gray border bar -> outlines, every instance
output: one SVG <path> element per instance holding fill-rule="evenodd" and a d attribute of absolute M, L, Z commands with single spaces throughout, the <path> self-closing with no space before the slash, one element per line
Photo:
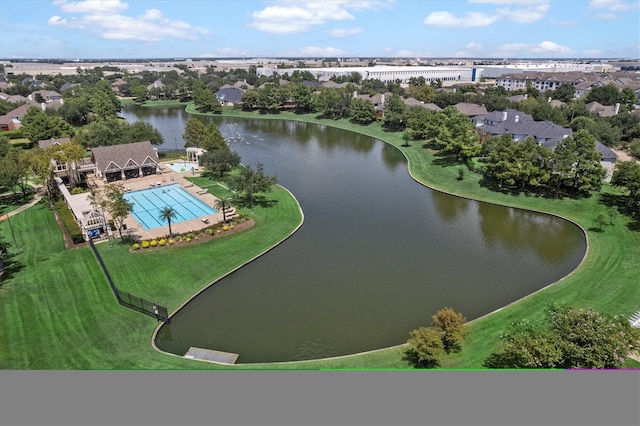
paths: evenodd
<path fill-rule="evenodd" d="M 0 424 L 8 426 L 27 425 L 263 425 L 576 425 L 600 425 L 624 426 L 640 424 L 640 370 L 580 371 L 408 371 L 113 371 L 6 371 L 0 372 Z"/>

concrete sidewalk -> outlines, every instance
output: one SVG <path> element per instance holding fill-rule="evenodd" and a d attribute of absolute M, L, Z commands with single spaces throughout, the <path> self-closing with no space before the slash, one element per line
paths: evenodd
<path fill-rule="evenodd" d="M 8 217 L 12 217 L 21 212 L 37 204 L 44 195 L 44 191 L 43 188 L 37 188 L 33 199 L 28 203 L 4 215 L 0 216 L 0 221 L 5 221 Z"/>

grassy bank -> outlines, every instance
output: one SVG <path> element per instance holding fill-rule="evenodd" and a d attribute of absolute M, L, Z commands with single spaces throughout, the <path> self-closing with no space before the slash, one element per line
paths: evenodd
<path fill-rule="evenodd" d="M 0 289 L 0 369 L 73 369 L 212 368 L 211 364 L 194 362 L 162 354 L 151 347 L 151 337 L 157 321 L 118 305 L 89 247 L 66 250 L 52 212 L 42 202 L 11 219 L 23 251 L 15 258 L 24 266 Z M 285 189 L 278 187 L 267 196 L 277 201 L 276 208 L 255 208 L 255 226 L 248 230 L 209 242 L 151 252 L 130 252 L 128 246 L 99 244 L 98 248 L 117 286 L 124 290 L 166 306 L 171 311 L 210 282 L 278 243 L 301 223 L 301 214 L 297 202 Z M 0 226 L 0 232 L 6 235 L 7 226 L 4 221 Z"/>

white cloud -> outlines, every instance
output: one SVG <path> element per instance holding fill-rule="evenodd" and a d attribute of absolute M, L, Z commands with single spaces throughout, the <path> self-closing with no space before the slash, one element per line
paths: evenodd
<path fill-rule="evenodd" d="M 281 0 L 276 5 L 267 7 L 262 10 L 251 12 L 252 21 L 248 25 L 261 31 L 273 34 L 291 34 L 309 31 L 315 26 L 322 25 L 332 21 L 352 21 L 356 19 L 350 11 L 373 10 L 379 10 L 393 1 L 374 0 L 376 1 L 356 0 L 309 1 Z"/>
<path fill-rule="evenodd" d="M 466 49 L 477 50 L 481 50 L 483 46 L 482 45 L 482 44 L 474 42 L 469 42 L 465 47 Z"/>
<path fill-rule="evenodd" d="M 553 42 L 548 41 L 544 41 L 539 44 L 530 50 L 534 53 L 546 54 L 557 55 L 563 55 L 572 54 L 573 50 L 569 47 L 560 45 Z"/>
<path fill-rule="evenodd" d="M 530 49 L 532 45 L 527 44 L 523 43 L 511 43 L 503 45 L 498 49 L 501 51 L 511 52 L 516 51 L 521 51 L 525 50 Z"/>
<path fill-rule="evenodd" d="M 70 3 L 66 1 L 59 1 L 53 2 L 64 12 L 81 14 L 78 16 L 69 17 L 53 16 L 48 20 L 48 25 L 71 28 L 98 34 L 102 38 L 113 40 L 133 40 L 149 42 L 156 42 L 168 38 L 195 39 L 199 36 L 212 34 L 208 29 L 193 26 L 180 20 L 174 20 L 167 18 L 157 9 L 150 9 L 146 11 L 139 17 L 134 17 L 123 15 L 116 12 L 126 9 L 127 5 L 122 3 L 118 0 L 110 1 L 89 1 Z"/>
<path fill-rule="evenodd" d="M 622 12 L 634 10 L 639 8 L 639 3 L 635 0 L 591 0 L 589 6 L 590 8 L 595 9 L 604 9 L 608 10 L 612 12 Z"/>
<path fill-rule="evenodd" d="M 331 30 L 326 31 L 328 33 L 334 37 L 341 38 L 350 36 L 361 33 L 364 31 L 363 29 L 358 27 L 357 27 L 345 29 L 340 28 L 336 28 Z"/>
<path fill-rule="evenodd" d="M 56 0 L 52 3 L 56 6 L 60 7 L 61 11 L 68 13 L 93 14 L 110 13 L 122 12 L 128 9 L 128 5 L 118 0 L 88 0 L 84 1 L 70 2 L 67 0 Z"/>
<path fill-rule="evenodd" d="M 640 3 L 636 0 L 627 1 L 623 0 L 591 0 L 588 8 L 593 10 L 593 18 L 604 20 L 612 20 L 620 18 L 622 13 L 631 11 L 640 8 Z"/>
<path fill-rule="evenodd" d="M 301 48 L 297 51 L 300 56 L 315 57 L 333 57 L 345 55 L 346 51 L 337 48 L 329 47 L 319 47 L 310 46 Z"/>
<path fill-rule="evenodd" d="M 543 18 L 546 14 L 549 9 L 549 4 L 541 4 L 539 5 L 522 9 L 516 9 L 502 8 L 497 10 L 497 13 L 502 17 L 504 17 L 511 21 L 518 23 L 531 23 L 536 22 Z"/>
<path fill-rule="evenodd" d="M 469 3 L 475 3 L 496 4 L 531 4 L 548 3 L 550 0 L 468 0 Z"/>
<path fill-rule="evenodd" d="M 504 56 L 516 52 L 521 54 L 517 56 L 523 56 L 522 54 L 534 54 L 540 56 L 560 56 L 573 54 L 574 52 L 571 48 L 549 41 L 544 41 L 538 44 L 516 43 L 511 43 L 505 44 L 499 47 L 497 52 L 493 52 L 496 56 Z"/>
<path fill-rule="evenodd" d="M 427 25 L 442 27 L 478 27 L 487 26 L 492 24 L 500 18 L 496 15 L 489 15 L 477 12 L 469 12 L 463 17 L 456 17 L 450 13 L 445 11 L 437 11 L 430 14 L 425 18 L 424 23 Z"/>
<path fill-rule="evenodd" d="M 472 3 L 486 3 L 498 5 L 518 5 L 522 7 L 514 9 L 506 7 L 499 8 L 494 11 L 489 13 L 477 12 L 473 11 L 467 12 L 464 16 L 458 17 L 446 11 L 439 11 L 433 12 L 426 17 L 424 21 L 426 25 L 441 27 L 455 27 L 460 28 L 489 26 L 502 19 L 506 19 L 513 22 L 520 23 L 530 23 L 537 22 L 545 16 L 549 9 L 549 0 L 468 0 Z"/>

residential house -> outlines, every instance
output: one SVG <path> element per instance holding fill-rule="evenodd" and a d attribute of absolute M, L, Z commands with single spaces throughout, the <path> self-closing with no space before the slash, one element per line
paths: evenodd
<path fill-rule="evenodd" d="M 238 104 L 242 102 L 242 97 L 245 91 L 241 88 L 229 85 L 223 85 L 215 94 L 215 95 L 219 102 L 223 105 L 232 106 Z"/>
<path fill-rule="evenodd" d="M 95 166 L 95 170 L 96 176 L 102 179 L 106 182 L 110 182 L 154 174 L 158 172 L 158 156 L 157 151 L 149 141 L 109 146 L 97 147 L 92 149 L 92 162 Z"/>
<path fill-rule="evenodd" d="M 601 117 L 609 117 L 617 115 L 619 111 L 620 104 L 618 103 L 614 106 L 605 106 L 595 101 L 585 104 L 588 111 L 596 114 Z"/>
<path fill-rule="evenodd" d="M 496 111 L 483 115 L 474 117 L 472 120 L 475 124 L 478 132 L 482 137 L 495 136 L 506 134 L 510 134 L 513 140 L 517 142 L 530 137 L 536 140 L 538 144 L 554 150 L 560 141 L 573 134 L 572 129 L 563 127 L 549 121 L 534 121 L 531 115 L 512 109 L 508 109 L 505 111 Z M 596 141 L 596 148 L 601 154 L 601 165 L 608 171 L 605 180 L 608 183 L 611 179 L 617 156 L 613 151 L 598 141 Z"/>
<path fill-rule="evenodd" d="M 118 78 L 111 83 L 111 86 L 112 90 L 118 94 L 128 94 L 128 82 L 121 78 Z"/>
<path fill-rule="evenodd" d="M 473 117 L 481 115 L 487 114 L 488 112 L 485 106 L 481 106 L 476 104 L 462 102 L 455 105 L 454 106 L 459 112 L 469 117 Z"/>
<path fill-rule="evenodd" d="M 5 131 L 16 130 L 22 127 L 21 122 L 22 118 L 27 114 L 28 109 L 35 106 L 26 104 L 15 109 L 0 117 L 0 131 Z"/>
<path fill-rule="evenodd" d="M 72 179 L 75 182 L 81 182 L 86 180 L 86 175 L 95 171 L 94 165 L 89 158 L 80 159 L 71 163 L 59 162 L 54 158 L 51 161 L 54 169 L 54 173 L 66 184 L 69 184 Z M 53 138 L 49 139 L 38 141 L 38 147 L 44 150 L 53 146 L 61 146 L 65 143 L 70 142 L 70 138 Z"/>
<path fill-rule="evenodd" d="M 442 110 L 443 109 L 433 103 L 425 103 L 414 98 L 409 97 L 411 98 L 408 98 L 404 99 L 404 102 L 405 106 L 419 106 L 432 111 L 437 112 Z"/>

